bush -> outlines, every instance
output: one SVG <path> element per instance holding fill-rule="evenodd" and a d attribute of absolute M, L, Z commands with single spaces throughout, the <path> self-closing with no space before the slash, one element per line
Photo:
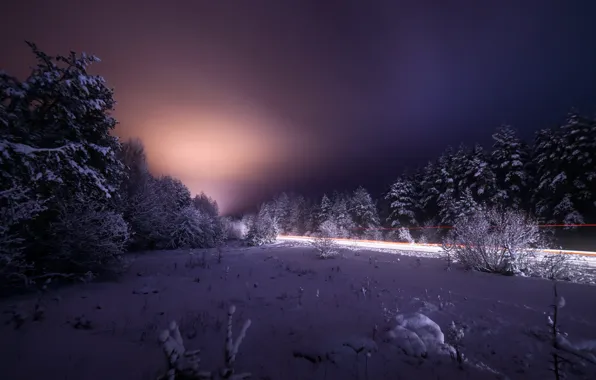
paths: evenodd
<path fill-rule="evenodd" d="M 338 255 L 338 246 L 334 239 L 329 237 L 317 236 L 312 238 L 311 245 L 315 248 L 318 253 L 319 257 L 325 259 L 334 257 Z"/>
<path fill-rule="evenodd" d="M 331 221 L 327 220 L 321 224 L 319 228 L 319 232 L 313 238 L 311 242 L 312 246 L 318 251 L 320 258 L 328 258 L 335 257 L 338 253 L 338 248 L 337 244 L 333 238 L 339 235 L 339 228 Z"/>
<path fill-rule="evenodd" d="M 560 253 L 548 253 L 541 255 L 540 259 L 533 268 L 532 273 L 538 276 L 552 280 L 574 281 L 581 278 L 582 267 L 580 266 L 582 259 L 568 254 Z"/>
<path fill-rule="evenodd" d="M 544 238 L 535 221 L 519 211 L 509 210 L 504 211 L 493 208 L 476 212 L 471 215 L 457 219 L 453 228 L 443 242 L 444 249 L 448 255 L 461 263 L 467 268 L 486 272 L 506 274 L 528 273 L 528 260 L 535 256 L 535 250 L 544 245 Z"/>
<path fill-rule="evenodd" d="M 398 238 L 400 242 L 405 242 L 413 244 L 414 242 L 414 240 L 411 235 L 409 229 L 408 229 L 404 227 L 400 227 L 398 231 Z"/>
<path fill-rule="evenodd" d="M 113 211 L 106 211 L 100 206 L 93 202 L 76 201 L 59 207 L 56 220 L 49 229 L 50 233 L 55 239 L 48 243 L 51 247 L 51 253 L 42 257 L 44 268 L 60 273 L 75 274 L 83 274 L 88 272 L 97 273 L 105 270 L 120 262 L 121 255 L 124 251 L 129 238 L 129 227 L 121 215 Z"/>

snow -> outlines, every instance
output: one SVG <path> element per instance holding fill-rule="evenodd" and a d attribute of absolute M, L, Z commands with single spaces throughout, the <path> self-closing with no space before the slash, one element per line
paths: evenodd
<path fill-rule="evenodd" d="M 443 261 L 367 251 L 342 251 L 342 257 L 332 260 L 318 260 L 313 249 L 287 242 L 257 248 L 226 247 L 221 264 L 217 264 L 214 251 L 194 250 L 195 254 L 207 252 L 208 268 L 188 267 L 189 251 L 150 252 L 128 257 L 132 264 L 119 280 L 48 289 L 41 301 L 45 309 L 44 318 L 36 323 L 29 319 L 17 330 L 10 324 L 0 324 L 2 373 L 5 378 L 15 380 L 40 378 L 115 379 L 139 380 L 154 379 L 165 370 L 165 357 L 156 338 L 174 320 L 178 321 L 187 350 L 201 349 L 201 365 L 209 369 L 220 366 L 224 347 L 226 311 L 230 304 L 236 305 L 239 322 L 250 319 L 252 323 L 237 357 L 237 371 L 252 372 L 255 379 L 337 379 L 366 378 L 378 380 L 402 378 L 483 379 L 501 378 L 539 380 L 550 378 L 549 366 L 550 342 L 541 340 L 552 298 L 552 283 L 545 280 L 500 276 L 456 270 L 445 271 Z M 409 355 L 401 348 L 405 343 L 389 339 L 388 333 L 398 325 L 424 337 L 425 342 L 441 341 L 436 329 L 446 330 L 453 320 L 467 326 L 462 350 L 469 361 L 461 371 L 449 355 L 429 353 L 426 359 Z M 596 298 L 596 287 L 563 283 L 557 287 L 568 303 L 560 314 L 560 321 L 573 342 L 596 338 L 596 304 L 585 301 Z M 37 300 L 37 295 L 16 297 L 0 302 L 1 311 L 20 310 L 31 313 Z M 370 348 L 370 355 L 358 355 L 352 347 L 355 341 Z M 298 350 L 322 359 L 317 365 L 295 355 Z M 383 316 L 383 304 L 399 311 L 389 322 Z M 77 317 L 89 322 L 89 330 L 75 328 Z M 593 366 L 583 368 L 585 379 L 596 376 Z M 422 334 L 417 321 L 425 321 L 422 326 L 437 326 Z"/>

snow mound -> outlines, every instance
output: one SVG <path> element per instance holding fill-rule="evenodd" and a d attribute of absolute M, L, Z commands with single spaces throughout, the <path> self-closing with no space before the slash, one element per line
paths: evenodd
<path fill-rule="evenodd" d="M 403 350 L 406 355 L 421 357 L 426 357 L 430 354 L 449 355 L 455 355 L 455 349 L 445 342 L 444 335 L 438 324 L 425 315 L 420 313 L 410 313 L 408 314 L 398 314 L 396 317 L 397 324 L 388 334 L 394 344 Z"/>

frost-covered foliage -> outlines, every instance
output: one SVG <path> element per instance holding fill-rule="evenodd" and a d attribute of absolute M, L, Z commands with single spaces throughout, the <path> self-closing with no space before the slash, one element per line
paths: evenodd
<path fill-rule="evenodd" d="M 107 209 L 100 204 L 88 199 L 81 199 L 59 206 L 57 219 L 49 226 L 49 235 L 57 237 L 45 243 L 48 254 L 43 261 L 46 269 L 55 272 L 66 271 L 66 273 L 74 273 L 83 274 L 89 271 L 96 273 L 119 262 L 129 237 L 129 228 L 121 214 Z"/>
<path fill-rule="evenodd" d="M 410 233 L 410 230 L 406 228 L 402 227 L 400 227 L 397 232 L 398 238 L 398 240 L 402 242 L 413 243 L 415 242 Z"/>
<path fill-rule="evenodd" d="M 166 231 L 169 235 L 169 239 L 166 248 L 204 248 L 220 246 L 226 240 L 225 229 L 223 223 L 218 218 L 198 210 L 192 206 L 186 206 L 176 213 L 173 214 L 174 218 Z"/>
<path fill-rule="evenodd" d="M 234 340 L 232 330 L 232 318 L 236 309 L 233 304 L 229 309 L 224 355 L 224 366 L 218 370 L 210 371 L 201 368 L 200 354 L 200 350 L 187 350 L 178 325 L 174 320 L 167 329 L 162 331 L 159 336 L 159 340 L 166 355 L 168 362 L 168 371 L 160 379 L 170 380 L 181 379 L 204 380 L 222 380 L 224 379 L 235 380 L 247 379 L 251 377 L 251 373 L 235 373 L 235 363 L 241 343 L 246 336 L 248 330 L 252 323 L 250 319 L 245 321 L 241 329 L 238 337 Z"/>
<path fill-rule="evenodd" d="M 402 226 L 400 225 L 414 226 L 418 225 L 416 215 L 419 208 L 419 201 L 416 190 L 414 181 L 410 178 L 404 177 L 399 177 L 392 185 L 385 198 L 390 201 L 391 215 L 390 213 L 389 220 L 392 227 Z"/>
<path fill-rule="evenodd" d="M 377 208 L 373 199 L 367 190 L 360 185 L 353 193 L 349 201 L 349 210 L 356 228 L 360 231 L 374 230 L 380 227 L 380 221 Z"/>
<path fill-rule="evenodd" d="M 492 136 L 494 141 L 491 156 L 491 165 L 494 172 L 498 191 L 495 197 L 501 205 L 518 209 L 522 206 L 522 202 L 527 198 L 527 194 L 529 177 L 528 169 L 529 152 L 528 147 L 520 141 L 514 129 L 511 126 L 505 125 L 499 128 Z"/>
<path fill-rule="evenodd" d="M 546 278 L 551 280 L 572 281 L 576 281 L 581 282 L 583 277 L 584 264 L 585 259 L 573 255 L 560 253 L 546 253 L 539 255 L 536 265 L 531 266 L 531 273 L 536 276 Z"/>
<path fill-rule="evenodd" d="M 324 259 L 329 258 L 335 257 L 338 253 L 339 248 L 337 243 L 335 242 L 334 238 L 338 237 L 341 233 L 339 227 L 331 221 L 327 220 L 320 225 L 318 233 L 314 236 L 311 242 L 312 246 L 317 250 L 319 257 Z"/>
<path fill-rule="evenodd" d="M 117 154 L 120 148 L 118 140 L 110 134 L 117 122 L 111 115 L 115 104 L 112 90 L 107 87 L 103 78 L 87 73 L 88 66 L 99 59 L 86 55 L 50 56 L 42 52 L 33 44 L 28 43 L 38 61 L 28 77 L 22 81 L 5 73 L 0 73 L 0 204 L 4 218 L 0 240 L 8 239 L 10 243 L 2 249 L 10 251 L 8 261 L 13 264 L 21 259 L 28 263 L 27 270 L 19 273 L 23 276 L 34 277 L 52 269 L 57 271 L 70 270 L 72 262 L 65 262 L 64 268 L 60 266 L 60 259 L 80 255 L 91 257 L 77 257 L 77 271 L 87 264 L 94 268 L 106 258 L 117 254 L 126 230 L 115 208 L 118 203 L 120 183 L 124 176 L 124 168 Z M 88 246 L 90 250 L 87 254 L 72 244 L 72 236 L 83 236 L 89 233 Z M 72 225 L 71 218 L 78 219 L 86 226 L 72 231 L 74 235 L 59 235 L 58 230 L 70 231 L 66 226 Z M 102 224 L 96 227 L 97 231 L 85 230 L 92 221 L 99 223 L 101 216 L 114 223 L 113 227 Z M 81 202 L 92 200 L 92 205 L 82 207 Z M 106 243 L 97 241 L 101 237 Z M 50 245 L 56 249 L 47 250 Z"/>
<path fill-rule="evenodd" d="M 395 327 L 389 331 L 388 335 L 392 342 L 394 344 L 403 350 L 406 355 L 418 357 L 426 357 L 433 354 L 442 355 L 450 355 L 455 356 L 455 349 L 446 343 L 444 335 L 438 324 L 424 314 L 418 313 L 411 313 L 409 314 L 398 314 L 395 319 L 396 323 Z"/>
<path fill-rule="evenodd" d="M 502 210 L 495 208 L 490 208 L 459 219 L 455 223 L 454 227 L 444 242 L 444 250 L 467 268 L 488 272 L 507 274 L 519 274 L 528 273 L 528 260 L 535 256 L 536 248 L 541 248 L 544 243 L 544 238 L 539 229 L 536 222 L 520 211 L 514 210 Z"/>
<path fill-rule="evenodd" d="M 219 214 L 219 208 L 217 202 L 212 198 L 207 195 L 203 192 L 199 193 L 201 194 L 195 196 L 192 200 L 193 206 L 202 213 L 209 215 L 212 217 L 217 217 Z"/>
<path fill-rule="evenodd" d="M 261 206 L 259 213 L 250 219 L 248 231 L 246 237 L 246 244 L 253 246 L 259 246 L 275 242 L 279 233 L 279 225 L 277 217 L 275 215 L 275 210 L 274 205 L 265 203 Z"/>
<path fill-rule="evenodd" d="M 536 167 L 534 182 L 533 202 L 536 206 L 535 212 L 541 219 L 550 223 L 564 223 L 569 224 L 584 223 L 587 219 L 595 221 L 596 215 L 596 183 L 596 120 L 582 117 L 575 113 L 571 113 L 564 125 L 557 129 L 543 130 L 537 135 L 533 152 L 533 161 Z"/>

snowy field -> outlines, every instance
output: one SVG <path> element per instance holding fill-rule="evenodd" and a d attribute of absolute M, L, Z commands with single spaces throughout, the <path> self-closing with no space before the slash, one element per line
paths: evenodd
<path fill-rule="evenodd" d="M 346 247 L 337 259 L 319 260 L 313 249 L 301 243 L 282 241 L 277 244 L 259 248 L 227 247 L 219 264 L 214 250 L 152 252 L 134 256 L 126 273 L 116 280 L 49 289 L 39 301 L 46 311 L 34 322 L 36 295 L 3 300 L 0 304 L 6 324 L 0 326 L 0 378 L 9 380 L 42 379 L 54 380 L 155 379 L 166 370 L 166 360 L 156 337 L 173 320 L 178 321 L 187 349 L 201 349 L 201 365 L 210 370 L 223 366 L 227 311 L 230 304 L 235 304 L 234 335 L 247 318 L 253 321 L 238 353 L 236 367 L 238 372 L 251 372 L 254 379 L 294 380 L 351 379 L 555 379 L 550 371 L 546 313 L 553 301 L 552 282 L 535 278 L 509 277 L 458 270 L 446 271 L 444 261 L 411 252 L 384 252 Z M 395 314 L 421 312 L 437 323 L 445 331 L 452 320 L 464 326 L 463 352 L 468 361 L 461 367 L 447 355 L 431 352 L 426 357 L 416 356 L 406 342 L 388 338 L 388 330 L 395 327 Z M 562 329 L 571 341 L 596 338 L 596 286 L 560 282 L 558 289 L 567 301 L 559 316 Z M 589 364 L 568 373 L 570 379 L 596 379 L 596 366 Z M 29 315 L 18 329 L 13 310 Z"/>

